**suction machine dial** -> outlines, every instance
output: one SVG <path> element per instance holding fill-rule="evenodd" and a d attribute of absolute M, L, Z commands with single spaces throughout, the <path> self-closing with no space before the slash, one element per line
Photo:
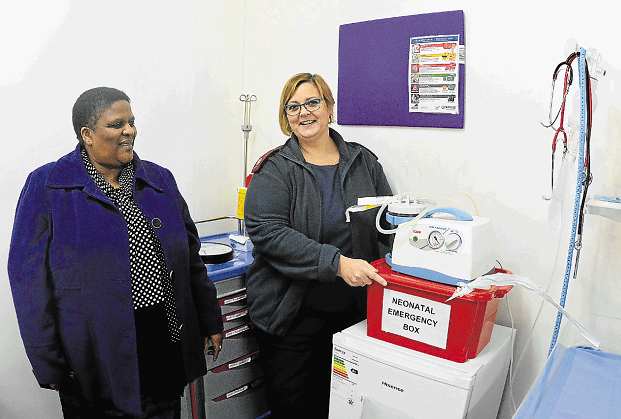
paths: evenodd
<path fill-rule="evenodd" d="M 445 245 L 448 250 L 455 251 L 460 247 L 462 243 L 461 238 L 458 234 L 454 233 L 449 233 L 445 239 Z"/>

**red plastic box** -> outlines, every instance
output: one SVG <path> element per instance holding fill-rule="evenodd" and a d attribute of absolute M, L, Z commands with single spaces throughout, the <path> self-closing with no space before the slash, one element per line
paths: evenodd
<path fill-rule="evenodd" d="M 464 296 L 445 302 L 453 294 L 457 287 L 405 275 L 392 270 L 385 260 L 381 259 L 372 263 L 379 273 L 389 284 L 385 287 L 375 282 L 368 287 L 367 335 L 390 343 L 460 363 L 477 356 L 490 341 L 500 299 L 511 290 L 512 286 L 493 286 L 487 290 L 475 290 Z M 512 273 L 506 270 L 496 269 L 496 273 Z"/>

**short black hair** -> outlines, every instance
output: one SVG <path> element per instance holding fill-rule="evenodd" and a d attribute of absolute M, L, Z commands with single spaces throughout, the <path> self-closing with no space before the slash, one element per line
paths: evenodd
<path fill-rule="evenodd" d="M 117 89 L 108 87 L 97 87 L 88 90 L 81 94 L 74 104 L 72 112 L 72 120 L 75 133 L 80 144 L 84 144 L 81 134 L 81 130 L 84 126 L 93 130 L 102 113 L 111 107 L 113 103 L 122 100 L 130 102 L 129 97 L 123 92 Z"/>

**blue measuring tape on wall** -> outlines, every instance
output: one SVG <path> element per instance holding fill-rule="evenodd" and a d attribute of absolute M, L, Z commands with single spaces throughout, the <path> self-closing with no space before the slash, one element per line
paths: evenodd
<path fill-rule="evenodd" d="M 567 262 L 562 291 L 559 304 L 564 308 L 570 278 L 574 251 L 576 247 L 576 236 L 580 211 L 580 205 L 582 194 L 582 186 L 585 179 L 584 169 L 585 155 L 586 129 L 586 111 L 587 107 L 586 100 L 587 79 L 586 78 L 586 51 L 581 47 L 578 60 L 580 95 L 580 123 L 579 150 L 578 169 L 575 196 L 572 226 L 567 258 Z M 558 311 L 553 335 L 549 350 L 549 355 L 556 344 L 562 319 L 562 313 Z"/>

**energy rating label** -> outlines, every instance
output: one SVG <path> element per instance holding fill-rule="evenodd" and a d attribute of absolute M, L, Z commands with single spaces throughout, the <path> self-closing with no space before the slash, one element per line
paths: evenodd
<path fill-rule="evenodd" d="M 359 365 L 358 360 L 358 356 L 354 353 L 343 348 L 336 346 L 333 349 L 333 371 L 331 384 L 332 388 L 331 397 L 335 396 L 344 399 L 349 407 L 357 407 L 361 404 L 362 400 L 358 392 Z"/>
<path fill-rule="evenodd" d="M 333 369 L 333 373 L 338 375 L 346 379 L 348 379 L 349 378 L 347 372 L 346 366 L 345 365 L 345 361 L 335 356 L 334 358 Z"/>

